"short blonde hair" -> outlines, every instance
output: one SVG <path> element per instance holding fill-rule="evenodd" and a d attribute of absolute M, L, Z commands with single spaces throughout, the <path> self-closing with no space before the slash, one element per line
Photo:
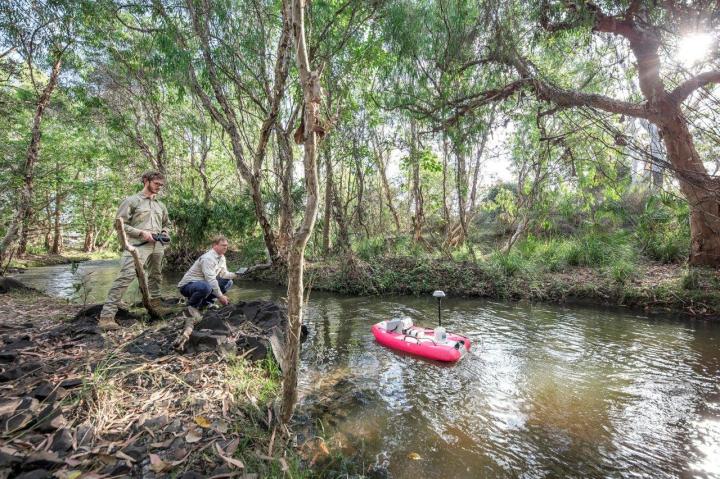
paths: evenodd
<path fill-rule="evenodd" d="M 212 245 L 214 246 L 218 244 L 223 241 L 228 242 L 229 242 L 226 236 L 222 235 L 217 235 L 212 238 Z"/>

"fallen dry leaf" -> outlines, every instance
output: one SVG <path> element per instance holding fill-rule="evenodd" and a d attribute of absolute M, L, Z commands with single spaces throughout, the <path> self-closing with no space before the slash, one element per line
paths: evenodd
<path fill-rule="evenodd" d="M 220 446 L 215 442 L 216 451 L 219 457 L 221 458 L 230 465 L 240 469 L 244 469 L 244 463 L 241 461 L 228 456 L 224 455 L 224 452 Z"/>
<path fill-rule="evenodd" d="M 407 455 L 407 457 L 408 459 L 413 460 L 421 460 L 422 458 L 419 454 L 415 452 L 412 452 Z"/>
<path fill-rule="evenodd" d="M 202 433 L 195 432 L 197 431 L 195 430 L 189 430 L 185 437 L 186 442 L 191 443 L 195 443 L 201 440 L 202 438 Z"/>
<path fill-rule="evenodd" d="M 195 421 L 197 425 L 203 428 L 208 428 L 212 425 L 211 424 L 209 420 L 203 416 L 195 416 Z"/>
<path fill-rule="evenodd" d="M 82 471 L 74 470 L 69 471 L 64 469 L 62 470 L 56 471 L 54 474 L 57 479 L 77 479 L 81 477 L 82 473 Z"/>
<path fill-rule="evenodd" d="M 221 434 L 225 434 L 229 431 L 229 426 L 227 422 L 226 421 L 218 420 L 220 421 L 216 421 L 213 425 L 214 430 Z"/>
<path fill-rule="evenodd" d="M 135 463 L 135 459 L 127 454 L 121 451 L 117 451 L 114 456 L 120 459 L 125 460 L 131 463 Z"/>
<path fill-rule="evenodd" d="M 236 438 L 231 441 L 228 444 L 225 449 L 225 454 L 231 456 L 232 456 L 237 449 L 239 445 L 239 438 Z"/>
<path fill-rule="evenodd" d="M 165 462 L 157 455 L 150 453 L 149 456 L 152 470 L 157 473 L 162 472 L 170 466 Z"/>

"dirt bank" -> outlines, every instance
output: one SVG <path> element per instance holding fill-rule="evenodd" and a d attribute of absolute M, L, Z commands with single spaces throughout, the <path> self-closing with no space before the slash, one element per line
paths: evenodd
<path fill-rule="evenodd" d="M 650 263 L 638 264 L 632 274 L 622 278 L 608 270 L 577 267 L 558 272 L 533 273 L 520 270 L 508 271 L 482 263 L 403 258 L 379 258 L 368 263 L 361 260 L 308 263 L 306 267 L 306 285 L 314 289 L 354 295 L 371 295 L 394 294 L 425 295 L 439 288 L 454 297 L 474 297 L 516 301 L 521 300 L 556 303 L 577 303 L 601 307 L 612 306 L 644 311 L 649 314 L 671 314 L 711 320 L 720 319 L 720 271 L 713 269 L 700 269 L 688 270 L 687 266 Z M 283 284 L 285 277 L 270 270 L 259 273 L 256 278 Z"/>
<path fill-rule="evenodd" d="M 8 281 L 0 301 L 0 477 L 90 477 L 111 476 L 154 477 L 282 477 L 288 471 L 295 477 L 300 476 L 301 462 L 294 453 L 291 434 L 275 422 L 272 404 L 278 392 L 279 372 L 273 361 L 250 362 L 239 356 L 220 356 L 215 353 L 177 354 L 170 345 L 182 326 L 182 321 L 163 321 L 149 326 L 128 315 L 119 321 L 125 328 L 102 336 L 87 317 L 74 318 L 80 308 L 24 288 L 15 288 Z"/>

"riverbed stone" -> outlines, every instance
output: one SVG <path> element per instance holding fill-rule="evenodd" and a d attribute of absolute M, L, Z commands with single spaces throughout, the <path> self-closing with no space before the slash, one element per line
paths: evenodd
<path fill-rule="evenodd" d="M 75 432 L 75 439 L 77 442 L 78 447 L 88 447 L 92 445 L 95 438 L 93 425 L 86 421 L 76 427 Z"/>
<path fill-rule="evenodd" d="M 14 414 L 6 419 L 3 429 L 7 433 L 20 430 L 24 428 L 31 423 L 34 419 L 34 415 L 30 412 L 20 412 Z"/>
<path fill-rule="evenodd" d="M 122 449 L 122 452 L 133 458 L 136 461 L 140 461 L 143 457 L 147 456 L 147 447 L 138 445 L 132 445 Z"/>
<path fill-rule="evenodd" d="M 23 335 L 21 336 L 9 338 L 9 341 L 6 341 L 5 350 L 16 351 L 25 349 L 35 346 L 31 339 L 30 335 Z"/>
<path fill-rule="evenodd" d="M 82 378 L 68 378 L 70 379 L 63 380 L 60 384 L 60 386 L 66 389 L 69 389 L 77 387 L 83 384 L 83 382 Z"/>
<path fill-rule="evenodd" d="M 132 471 L 132 467 L 127 461 L 123 460 L 118 460 L 115 464 L 109 465 L 101 471 L 111 477 L 118 477 L 127 476 Z"/>
<path fill-rule="evenodd" d="M 245 354 L 246 358 L 255 361 L 265 359 L 271 349 L 270 342 L 265 338 L 249 336 L 241 336 L 236 342 L 237 349 Z"/>

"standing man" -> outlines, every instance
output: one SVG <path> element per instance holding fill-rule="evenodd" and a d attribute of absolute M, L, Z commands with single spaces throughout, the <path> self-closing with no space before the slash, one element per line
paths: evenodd
<path fill-rule="evenodd" d="M 238 277 L 236 273 L 228 272 L 226 262 L 225 254 L 228 248 L 228 239 L 221 235 L 213 239 L 211 249 L 197 259 L 178 284 L 179 292 L 188 299 L 188 308 L 191 313 L 196 313 L 196 309 L 212 304 L 216 298 L 222 305 L 226 305 L 230 302 L 225 293 L 233 284 L 232 280 Z"/>
<path fill-rule="evenodd" d="M 152 300 L 160 297 L 161 274 L 165 243 L 169 242 L 168 232 L 169 220 L 167 209 L 156 197 L 165 183 L 164 174 L 154 171 L 150 171 L 142 174 L 143 190 L 136 194 L 125 199 L 119 207 L 117 217 L 123 219 L 125 231 L 128 237 L 128 242 L 137 249 L 140 260 L 147 269 L 148 287 Z M 111 287 L 99 318 L 99 325 L 102 330 L 107 331 L 118 329 L 119 325 L 114 320 L 122 297 L 130 284 L 137 277 L 132 257 L 128 251 L 123 251 L 120 272 Z"/>

